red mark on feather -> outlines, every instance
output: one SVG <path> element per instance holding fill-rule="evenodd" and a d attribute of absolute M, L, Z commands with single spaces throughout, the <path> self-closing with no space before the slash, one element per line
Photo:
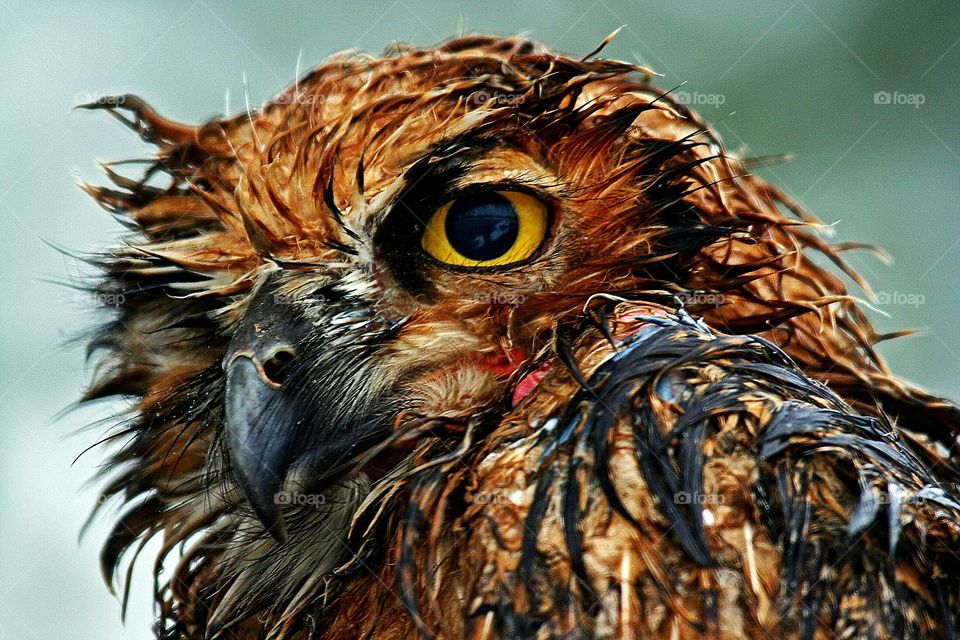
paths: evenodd
<path fill-rule="evenodd" d="M 515 407 L 538 386 L 543 379 L 549 373 L 552 368 L 552 364 L 548 362 L 536 369 L 528 373 L 520 379 L 514 389 L 512 400 L 512 405 Z"/>
<path fill-rule="evenodd" d="M 525 355 L 521 350 L 513 348 L 497 355 L 485 357 L 483 364 L 495 375 L 498 380 L 505 381 L 515 374 L 525 360 Z M 537 387 L 540 382 L 549 372 L 552 366 L 549 362 L 521 377 L 514 388 L 511 405 L 516 406 Z"/>

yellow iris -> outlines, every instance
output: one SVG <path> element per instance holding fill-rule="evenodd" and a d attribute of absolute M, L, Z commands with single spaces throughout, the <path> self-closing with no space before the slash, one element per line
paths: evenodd
<path fill-rule="evenodd" d="M 431 215 L 421 239 L 422 248 L 435 259 L 449 265 L 468 267 L 488 267 L 506 265 L 523 261 L 533 255 L 541 245 L 547 233 L 548 214 L 546 205 L 535 197 L 520 191 L 491 191 L 465 195 L 442 206 Z"/>

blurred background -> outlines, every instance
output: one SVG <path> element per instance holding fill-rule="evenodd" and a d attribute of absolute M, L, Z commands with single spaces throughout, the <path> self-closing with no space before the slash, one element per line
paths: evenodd
<path fill-rule="evenodd" d="M 148 149 L 106 114 L 70 110 L 74 105 L 117 93 L 139 93 L 167 116 L 191 123 L 244 108 L 244 82 L 254 105 L 293 82 L 299 59 L 302 72 L 336 50 L 355 48 L 379 53 L 394 40 L 427 47 L 459 32 L 524 33 L 560 51 L 583 56 L 615 28 L 626 25 L 603 55 L 645 64 L 663 75 L 658 84 L 676 91 L 716 127 L 729 149 L 755 154 L 793 153 L 793 162 L 759 170 L 835 229 L 835 240 L 856 240 L 883 246 L 895 260 L 890 267 L 863 253 L 849 258 L 878 292 L 872 315 L 883 330 L 914 326 L 918 335 L 881 346 L 894 371 L 941 394 L 960 397 L 960 61 L 960 8 L 953 2 L 814 1 L 678 2 L 484 0 L 458 7 L 449 2 L 305 3 L 125 2 L 0 2 L 0 275 L 0 638 L 151 638 L 150 578 L 141 570 L 135 576 L 126 624 L 121 626 L 119 603 L 101 583 L 96 558 L 110 519 L 97 519 L 78 543 L 79 530 L 97 499 L 96 486 L 84 486 L 102 461 L 98 450 L 74 459 L 102 436 L 122 405 L 86 407 L 57 417 L 75 399 L 91 373 L 80 345 L 69 340 L 94 322 L 92 297 L 62 286 L 78 274 L 79 266 L 47 243 L 83 253 L 109 245 L 122 229 L 77 189 L 78 180 L 100 181 L 96 162 L 141 156 Z M 141 569 L 146 569 L 154 546 L 146 549 Z"/>

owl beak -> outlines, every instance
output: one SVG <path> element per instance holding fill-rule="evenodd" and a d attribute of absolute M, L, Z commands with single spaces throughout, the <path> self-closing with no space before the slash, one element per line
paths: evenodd
<path fill-rule="evenodd" d="M 402 325 L 398 322 L 374 331 L 368 323 L 343 323 L 343 318 L 357 318 L 356 306 L 327 298 L 314 306 L 287 304 L 273 282 L 267 281 L 254 293 L 221 361 L 226 375 L 223 439 L 235 481 L 258 519 L 276 540 L 283 543 L 287 538 L 283 511 L 294 488 L 308 495 L 322 494 L 338 477 L 358 470 L 349 466 L 355 457 L 389 433 L 390 421 L 383 419 L 393 393 L 389 386 L 371 387 L 367 370 L 371 357 L 368 353 L 345 358 L 344 344 L 358 345 L 373 352 L 377 346 L 365 341 L 385 340 Z"/>
<path fill-rule="evenodd" d="M 276 405 L 281 390 L 264 372 L 263 364 L 254 354 L 236 353 L 226 365 L 225 439 L 227 450 L 235 477 L 248 502 L 269 533 L 279 542 L 285 542 L 287 537 L 279 496 L 291 463 L 292 439 L 285 424 L 279 423 L 270 407 Z"/>
<path fill-rule="evenodd" d="M 234 477 L 256 515 L 270 534 L 279 542 L 285 542 L 287 537 L 282 510 L 284 484 L 296 457 L 299 434 L 296 428 L 301 402 L 297 394 L 290 389 L 294 376 L 291 372 L 297 353 L 309 331 L 309 323 L 285 307 L 278 305 L 275 291 L 269 282 L 255 294 L 246 313 L 239 323 L 223 360 L 226 378 L 224 438 Z"/>

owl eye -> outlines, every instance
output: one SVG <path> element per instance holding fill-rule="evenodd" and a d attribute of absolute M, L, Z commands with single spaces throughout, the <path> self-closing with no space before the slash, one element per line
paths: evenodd
<path fill-rule="evenodd" d="M 547 233 L 547 208 L 545 204 L 529 194 L 517 191 L 487 191 L 465 195 L 447 203 L 435 211 L 428 222 L 421 239 L 422 248 L 436 260 L 449 265 L 471 267 L 501 266 L 523 261 L 533 255 L 541 245 Z"/>

